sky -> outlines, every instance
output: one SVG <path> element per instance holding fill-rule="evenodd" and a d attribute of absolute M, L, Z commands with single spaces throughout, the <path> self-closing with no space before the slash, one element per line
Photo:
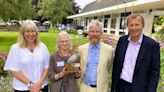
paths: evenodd
<path fill-rule="evenodd" d="M 78 6 L 79 4 L 82 9 L 86 6 L 85 5 L 91 2 L 95 1 L 97 0 L 76 0 L 75 1 L 77 4 Z"/>

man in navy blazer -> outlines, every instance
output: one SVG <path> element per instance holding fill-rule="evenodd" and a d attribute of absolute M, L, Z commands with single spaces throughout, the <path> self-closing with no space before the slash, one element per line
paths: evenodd
<path fill-rule="evenodd" d="M 141 15 L 133 14 L 129 16 L 128 15 L 127 24 L 129 34 L 121 37 L 120 38 L 117 45 L 114 59 L 112 77 L 112 85 L 111 92 L 156 92 L 156 89 L 158 84 L 160 71 L 160 50 L 159 43 L 148 37 L 143 34 L 144 23 L 144 19 Z"/>

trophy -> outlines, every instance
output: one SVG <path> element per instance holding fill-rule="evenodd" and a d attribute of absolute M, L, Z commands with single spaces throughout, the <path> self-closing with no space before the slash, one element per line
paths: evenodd
<path fill-rule="evenodd" d="M 77 63 L 77 61 L 79 58 L 79 54 L 77 53 L 73 53 L 75 54 L 71 55 L 69 59 L 68 58 L 66 65 L 65 63 L 66 71 L 66 72 L 70 73 L 77 72 L 80 70 L 80 63 Z"/>

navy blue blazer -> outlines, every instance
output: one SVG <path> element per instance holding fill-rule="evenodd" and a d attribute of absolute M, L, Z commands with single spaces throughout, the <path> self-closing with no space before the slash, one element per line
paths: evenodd
<path fill-rule="evenodd" d="M 143 34 L 143 39 L 139 52 L 136 63 L 134 71 L 132 87 L 133 92 L 156 92 L 157 85 L 158 85 L 160 70 L 160 50 L 159 43 L 158 43 L 152 39 L 144 35 Z M 116 88 L 117 89 L 120 77 L 120 73 L 121 74 L 124 61 L 126 51 L 128 44 L 129 41 L 128 40 L 129 35 L 125 35 L 127 36 L 120 37 L 116 48 L 114 60 L 112 74 L 112 83 L 111 92 L 116 92 Z"/>

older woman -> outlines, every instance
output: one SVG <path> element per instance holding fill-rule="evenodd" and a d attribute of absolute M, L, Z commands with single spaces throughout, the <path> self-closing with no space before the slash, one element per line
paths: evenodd
<path fill-rule="evenodd" d="M 58 47 L 58 51 L 56 53 L 52 54 L 50 58 L 49 71 L 49 77 L 52 83 L 50 90 L 52 92 L 78 92 L 78 89 L 77 84 L 75 79 L 79 77 L 80 77 L 82 72 L 80 71 L 79 71 L 75 73 L 70 73 L 66 72 L 66 68 L 64 67 L 65 63 L 69 63 L 70 58 L 71 60 L 73 55 L 74 56 L 76 56 L 72 59 L 76 59 L 75 60 L 74 62 L 79 62 L 79 57 L 74 54 L 74 52 L 72 52 L 71 48 L 72 46 L 71 41 L 72 39 L 67 32 L 63 31 L 61 31 L 58 35 L 58 42 L 57 40 L 58 44 L 57 43 Z"/>
<path fill-rule="evenodd" d="M 48 82 L 47 77 L 48 71 L 49 57 L 49 53 L 47 48 L 46 45 L 41 42 L 40 43 L 39 36 L 37 26 L 36 27 L 35 23 L 30 20 L 26 20 L 21 26 L 20 31 L 20 35 L 18 39 L 18 43 L 17 43 L 13 45 L 12 46 L 9 52 L 7 60 L 4 67 L 4 70 L 6 70 L 10 71 L 14 78 L 13 81 L 14 92 L 40 92 L 38 91 L 42 90 L 42 92 L 48 92 Z"/>

